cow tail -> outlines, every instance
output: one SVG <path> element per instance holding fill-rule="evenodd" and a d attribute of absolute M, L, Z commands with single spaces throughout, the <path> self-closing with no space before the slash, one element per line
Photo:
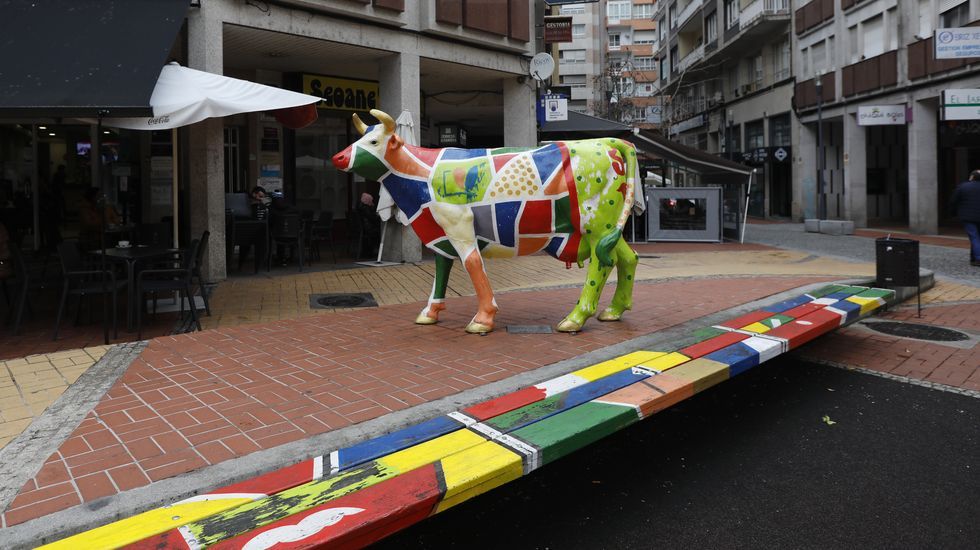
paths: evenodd
<path fill-rule="evenodd" d="M 633 207 L 635 188 L 639 183 L 639 167 L 633 144 L 626 141 L 621 141 L 616 145 L 624 159 L 627 182 L 627 191 L 624 197 L 623 212 L 617 221 L 615 229 L 601 238 L 595 248 L 596 256 L 601 265 L 609 267 L 615 263 L 612 257 L 612 251 L 620 239 L 626 222 Z"/>

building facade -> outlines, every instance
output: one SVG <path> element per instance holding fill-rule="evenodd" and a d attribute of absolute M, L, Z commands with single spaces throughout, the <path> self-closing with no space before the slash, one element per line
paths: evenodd
<path fill-rule="evenodd" d="M 672 140 L 754 166 L 757 170 L 749 196 L 749 215 L 764 217 L 789 217 L 792 212 L 792 192 L 793 172 L 791 136 L 793 79 L 791 65 L 791 19 L 790 0 L 678 0 L 662 3 L 657 15 L 660 45 L 656 55 L 660 70 L 659 90 L 663 97 L 664 127 Z M 684 174 L 676 176 L 677 183 L 686 183 Z"/>
<path fill-rule="evenodd" d="M 916 233 L 937 233 L 941 226 L 953 223 L 946 205 L 954 186 L 966 178 L 970 170 L 980 167 L 980 120 L 943 120 L 941 98 L 945 90 L 980 89 L 980 57 L 963 60 L 936 60 L 933 37 L 937 28 L 974 26 L 980 19 L 980 0 L 813 0 L 798 4 L 794 13 L 794 65 L 798 68 L 795 91 L 798 124 L 793 134 L 796 156 L 794 218 L 821 216 L 821 201 L 827 218 L 853 220 L 858 227 L 879 226 L 907 228 Z M 823 166 L 823 192 L 817 167 Z M 822 132 L 818 132 L 818 120 L 822 121 Z"/>

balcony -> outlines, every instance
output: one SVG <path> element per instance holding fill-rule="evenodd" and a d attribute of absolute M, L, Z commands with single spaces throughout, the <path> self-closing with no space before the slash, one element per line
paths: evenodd
<path fill-rule="evenodd" d="M 702 44 L 682 58 L 677 64 L 676 68 L 676 72 L 681 73 L 704 58 L 704 45 Z"/>
<path fill-rule="evenodd" d="M 672 23 L 672 28 L 681 27 L 702 7 L 702 0 L 691 0 L 685 8 L 679 14 L 676 19 L 676 24 Z"/>
<path fill-rule="evenodd" d="M 653 56 L 653 44 L 645 43 L 641 44 L 625 44 L 620 46 L 620 51 L 627 51 L 632 53 L 637 56 Z"/>
<path fill-rule="evenodd" d="M 895 85 L 897 81 L 897 51 L 893 50 L 882 54 L 842 68 L 842 93 L 845 98 L 856 94 L 878 89 L 885 86 Z"/>
<path fill-rule="evenodd" d="M 797 109 L 806 109 L 815 107 L 818 102 L 816 92 L 815 79 L 810 79 L 796 84 L 795 93 L 795 101 Z M 830 72 L 821 76 L 822 88 L 822 104 L 828 104 L 833 103 L 837 101 L 836 90 L 836 73 Z"/>
<path fill-rule="evenodd" d="M 790 12 L 790 0 L 757 0 L 743 8 L 739 16 L 739 26 L 743 31 L 760 20 L 765 17 L 783 15 L 788 16 Z"/>
<path fill-rule="evenodd" d="M 828 20 L 833 19 L 835 6 L 834 0 L 812 0 L 810 3 L 796 10 L 795 14 L 796 24 L 796 34 L 800 35 L 819 25 Z"/>

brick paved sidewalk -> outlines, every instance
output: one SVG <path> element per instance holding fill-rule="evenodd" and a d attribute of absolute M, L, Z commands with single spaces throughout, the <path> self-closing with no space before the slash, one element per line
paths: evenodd
<path fill-rule="evenodd" d="M 236 457 L 324 433 L 519 374 L 747 302 L 831 277 L 753 277 L 637 283 L 634 302 L 642 305 L 621 323 L 591 323 L 578 335 L 509 334 L 503 329 L 510 324 L 554 325 L 578 296 L 579 288 L 500 293 L 497 298 L 501 308 L 498 331 L 486 337 L 467 335 L 462 330 L 477 305 L 472 297 L 452 299 L 440 325 L 421 328 L 411 323 L 422 304 L 415 303 L 212 330 L 154 339 L 63 444 L 23 488 L 2 516 L 5 527 Z"/>

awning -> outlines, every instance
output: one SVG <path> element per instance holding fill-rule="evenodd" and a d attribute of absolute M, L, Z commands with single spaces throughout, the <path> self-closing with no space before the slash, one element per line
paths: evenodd
<path fill-rule="evenodd" d="M 566 121 L 544 123 L 541 129 L 542 140 L 575 139 L 584 139 L 600 137 L 618 137 L 630 141 L 641 151 L 651 156 L 674 162 L 690 170 L 706 175 L 724 175 L 737 174 L 745 176 L 743 183 L 747 183 L 747 177 L 753 172 L 753 168 L 667 139 L 657 132 L 646 130 L 634 130 L 622 123 L 588 115 L 570 110 Z"/>
<path fill-rule="evenodd" d="M 0 1 L 0 117 L 91 117 L 99 110 L 109 110 L 109 116 L 147 116 L 151 114 L 149 101 L 161 67 L 167 60 L 189 5 L 188 0 L 73 0 L 69 2 L 10 0 Z"/>

